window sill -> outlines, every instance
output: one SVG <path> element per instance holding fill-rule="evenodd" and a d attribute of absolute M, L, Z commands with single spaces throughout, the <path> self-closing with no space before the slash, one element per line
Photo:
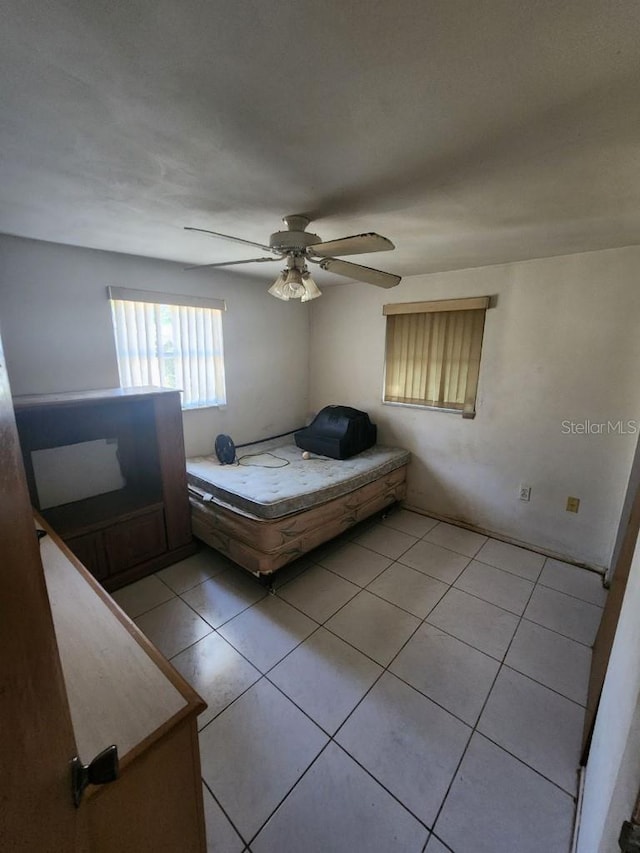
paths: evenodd
<path fill-rule="evenodd" d="M 475 411 L 466 412 L 461 409 L 419 404 L 399 403 L 382 400 L 382 405 L 387 406 L 409 409 L 414 409 L 430 411 L 435 411 L 448 414 L 453 414 L 461 416 L 465 419 L 474 419 L 476 414 Z"/>
<path fill-rule="evenodd" d="M 182 412 L 195 411 L 200 411 L 206 409 L 222 409 L 226 408 L 226 403 L 208 403 L 202 404 L 183 406 L 181 408 Z"/>

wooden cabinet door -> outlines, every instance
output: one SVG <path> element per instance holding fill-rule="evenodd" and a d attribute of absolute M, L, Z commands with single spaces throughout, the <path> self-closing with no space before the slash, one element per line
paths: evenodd
<path fill-rule="evenodd" d="M 163 553 L 166 549 L 166 538 L 163 509 L 158 509 L 140 515 L 114 525 L 104 531 L 107 556 L 111 575 L 114 575 Z"/>
<path fill-rule="evenodd" d="M 103 580 L 107 577 L 109 570 L 105 554 L 104 537 L 102 530 L 82 535 L 65 540 L 70 549 L 80 561 L 91 573 L 98 580 Z"/>
<path fill-rule="evenodd" d="M 0 716 L 2 732 L 2 770 L 0 774 L 0 850 L 16 853 L 78 853 L 86 850 L 81 811 L 74 808 L 71 791 L 70 761 L 76 753 L 73 731 L 60 663 L 16 428 L 2 346 L 0 341 Z"/>

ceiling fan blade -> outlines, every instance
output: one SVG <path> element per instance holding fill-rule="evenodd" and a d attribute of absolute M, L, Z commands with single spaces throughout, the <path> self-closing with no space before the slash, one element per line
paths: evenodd
<path fill-rule="evenodd" d="M 253 263 L 274 262 L 280 261 L 281 257 L 265 257 L 261 258 L 258 258 L 243 260 L 232 261 L 188 266 L 183 269 L 186 271 L 209 268 L 224 267 L 234 265 Z"/>
<path fill-rule="evenodd" d="M 348 255 L 392 250 L 396 247 L 390 240 L 373 232 L 361 234 L 312 245 L 308 246 L 308 251 L 315 255 L 323 257 L 332 257 L 336 255 Z"/>
<path fill-rule="evenodd" d="M 396 275 L 372 268 L 333 258 L 328 258 L 319 262 L 320 267 L 324 270 L 383 288 L 390 288 L 396 286 L 401 281 L 401 277 Z"/>
<path fill-rule="evenodd" d="M 273 251 L 271 247 L 241 238 L 221 233 L 195 227 L 185 226 L 184 230 L 196 231 L 220 238 L 260 248 L 269 251 Z"/>

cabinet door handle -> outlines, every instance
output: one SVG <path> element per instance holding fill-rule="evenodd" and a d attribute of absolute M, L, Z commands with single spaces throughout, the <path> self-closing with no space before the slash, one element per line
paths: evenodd
<path fill-rule="evenodd" d="M 117 745 L 111 745 L 101 752 L 86 766 L 77 755 L 71 760 L 72 790 L 75 807 L 79 807 L 83 793 L 88 784 L 100 785 L 109 783 L 117 779 L 119 774 L 119 763 Z"/>

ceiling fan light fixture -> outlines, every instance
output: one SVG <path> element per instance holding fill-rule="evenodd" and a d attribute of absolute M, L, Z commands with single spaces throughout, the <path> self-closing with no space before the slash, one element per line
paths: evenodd
<path fill-rule="evenodd" d="M 292 295 L 297 295 L 303 288 L 302 274 L 297 267 L 291 267 L 286 271 L 285 286 L 289 288 Z"/>
<path fill-rule="evenodd" d="M 322 294 L 307 269 L 300 270 L 297 266 L 290 266 L 283 270 L 268 291 L 269 294 L 284 301 L 299 298 L 302 302 L 306 302 L 316 298 Z"/>
<path fill-rule="evenodd" d="M 281 272 L 276 280 L 270 288 L 269 287 L 268 293 L 273 296 L 284 301 L 288 301 L 291 297 L 289 293 L 289 287 L 285 288 L 285 278 L 288 271 L 286 269 Z"/>
<path fill-rule="evenodd" d="M 322 293 L 311 276 L 310 272 L 304 272 L 302 275 L 304 293 L 301 297 L 301 302 L 307 302 L 319 297 Z"/>

